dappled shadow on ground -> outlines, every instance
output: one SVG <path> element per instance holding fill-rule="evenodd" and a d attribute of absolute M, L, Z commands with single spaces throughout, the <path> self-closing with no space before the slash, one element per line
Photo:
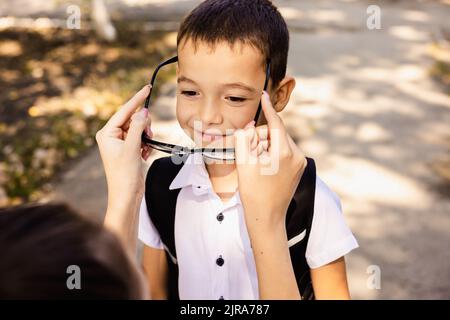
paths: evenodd
<path fill-rule="evenodd" d="M 2 89 L 0 95 L 0 205 L 38 199 L 44 183 L 50 179 L 66 160 L 78 157 L 82 151 L 93 144 L 95 133 L 114 110 L 135 92 L 149 81 L 150 73 L 155 64 L 174 52 L 169 32 L 150 32 L 142 30 L 139 22 L 133 23 L 117 23 L 118 39 L 111 43 L 100 42 L 92 31 L 82 30 L 47 29 L 32 30 L 24 29 L 8 29 L 0 31 L 0 85 Z M 158 95 L 157 89 L 153 94 Z"/>
<path fill-rule="evenodd" d="M 439 28 L 439 23 L 433 24 L 432 15 L 426 11 L 410 10 L 386 6 L 383 10 L 383 30 L 371 32 L 361 25 L 359 29 L 324 30 L 292 33 L 289 73 L 296 77 L 297 86 L 290 104 L 282 114 L 291 133 L 305 152 L 317 160 L 320 175 L 341 197 L 345 214 L 362 247 L 349 256 L 349 276 L 353 294 L 357 298 L 447 298 L 450 294 L 450 260 L 446 248 L 450 242 L 450 204 L 448 175 L 441 164 L 436 170 L 436 164 L 450 162 L 450 99 L 445 89 L 430 78 L 430 70 L 434 62 L 429 54 L 433 39 L 431 35 Z M 370 265 L 380 265 L 382 276 L 382 290 L 371 290 L 365 285 L 369 275 L 365 272 Z M 348 12 L 340 12 L 336 7 L 333 13 L 339 23 L 344 23 Z"/>

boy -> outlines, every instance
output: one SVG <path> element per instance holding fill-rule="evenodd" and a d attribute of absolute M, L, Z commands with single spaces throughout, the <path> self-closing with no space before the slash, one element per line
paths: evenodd
<path fill-rule="evenodd" d="M 143 264 L 153 299 L 179 298 L 184 299 L 260 299 L 258 271 L 253 240 L 249 235 L 248 221 L 238 191 L 238 174 L 234 163 L 203 162 L 196 154 L 176 170 L 169 165 L 167 160 L 155 160 L 147 176 L 145 197 L 142 202 L 139 221 L 139 238 L 144 243 Z M 178 61 L 177 118 L 182 128 L 193 138 L 200 135 L 203 147 L 219 141 L 226 148 L 234 147 L 233 131 L 254 125 L 251 121 L 257 109 L 264 83 L 266 62 L 270 58 L 269 102 L 278 113 L 284 109 L 295 86 L 295 79 L 286 75 L 289 35 L 286 24 L 276 8 L 267 0 L 206 0 L 192 11 L 181 24 L 177 39 Z M 290 247 L 304 241 L 306 254 L 298 258 L 291 250 L 291 258 L 298 285 L 302 287 L 302 278 L 297 271 L 298 259 L 306 259 L 316 299 L 349 299 L 346 277 L 344 255 L 359 246 L 343 219 L 339 198 L 311 170 L 312 162 L 308 160 L 308 177 L 313 177 L 311 221 L 307 233 L 300 233 L 289 239 Z M 289 206 L 288 215 L 299 212 L 303 201 L 298 201 Z M 272 297 L 286 297 L 280 292 L 273 292 Z M 278 241 L 267 234 L 266 242 Z M 260 124 L 265 124 L 264 114 L 260 114 Z M 172 213 L 173 218 L 163 217 Z M 302 179 L 300 185 L 307 183 Z"/>

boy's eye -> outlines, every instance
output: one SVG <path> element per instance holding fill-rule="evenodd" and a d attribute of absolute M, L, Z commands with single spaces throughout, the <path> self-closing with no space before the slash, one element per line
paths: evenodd
<path fill-rule="evenodd" d="M 191 97 L 196 95 L 197 93 L 198 92 L 187 90 L 183 91 L 181 91 L 181 94 L 186 96 L 190 96 Z"/>
<path fill-rule="evenodd" d="M 237 97 L 233 97 L 231 96 L 227 98 L 232 102 L 242 102 L 246 101 L 246 98 Z"/>

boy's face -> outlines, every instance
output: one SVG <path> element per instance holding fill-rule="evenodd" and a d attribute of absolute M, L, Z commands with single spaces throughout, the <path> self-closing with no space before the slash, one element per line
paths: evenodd
<path fill-rule="evenodd" d="M 191 39 L 181 43 L 178 52 L 179 62 L 177 70 L 178 87 L 177 92 L 177 106 L 176 110 L 177 118 L 181 126 L 197 145 L 205 146 L 230 148 L 234 146 L 233 132 L 237 129 L 242 128 L 254 118 L 264 86 L 265 76 L 265 68 L 263 62 L 263 55 L 256 49 L 249 45 L 237 44 L 232 48 L 225 42 L 217 43 L 213 51 L 206 43 L 198 41 L 196 49 Z"/>

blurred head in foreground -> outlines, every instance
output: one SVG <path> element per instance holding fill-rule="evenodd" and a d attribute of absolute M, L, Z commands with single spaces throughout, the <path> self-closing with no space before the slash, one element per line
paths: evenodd
<path fill-rule="evenodd" d="M 86 220 L 65 205 L 29 205 L 4 209 L 0 209 L 0 299 L 137 299 L 145 297 L 145 291 L 136 267 L 125 251 L 119 240 L 111 233 L 100 226 Z"/>

